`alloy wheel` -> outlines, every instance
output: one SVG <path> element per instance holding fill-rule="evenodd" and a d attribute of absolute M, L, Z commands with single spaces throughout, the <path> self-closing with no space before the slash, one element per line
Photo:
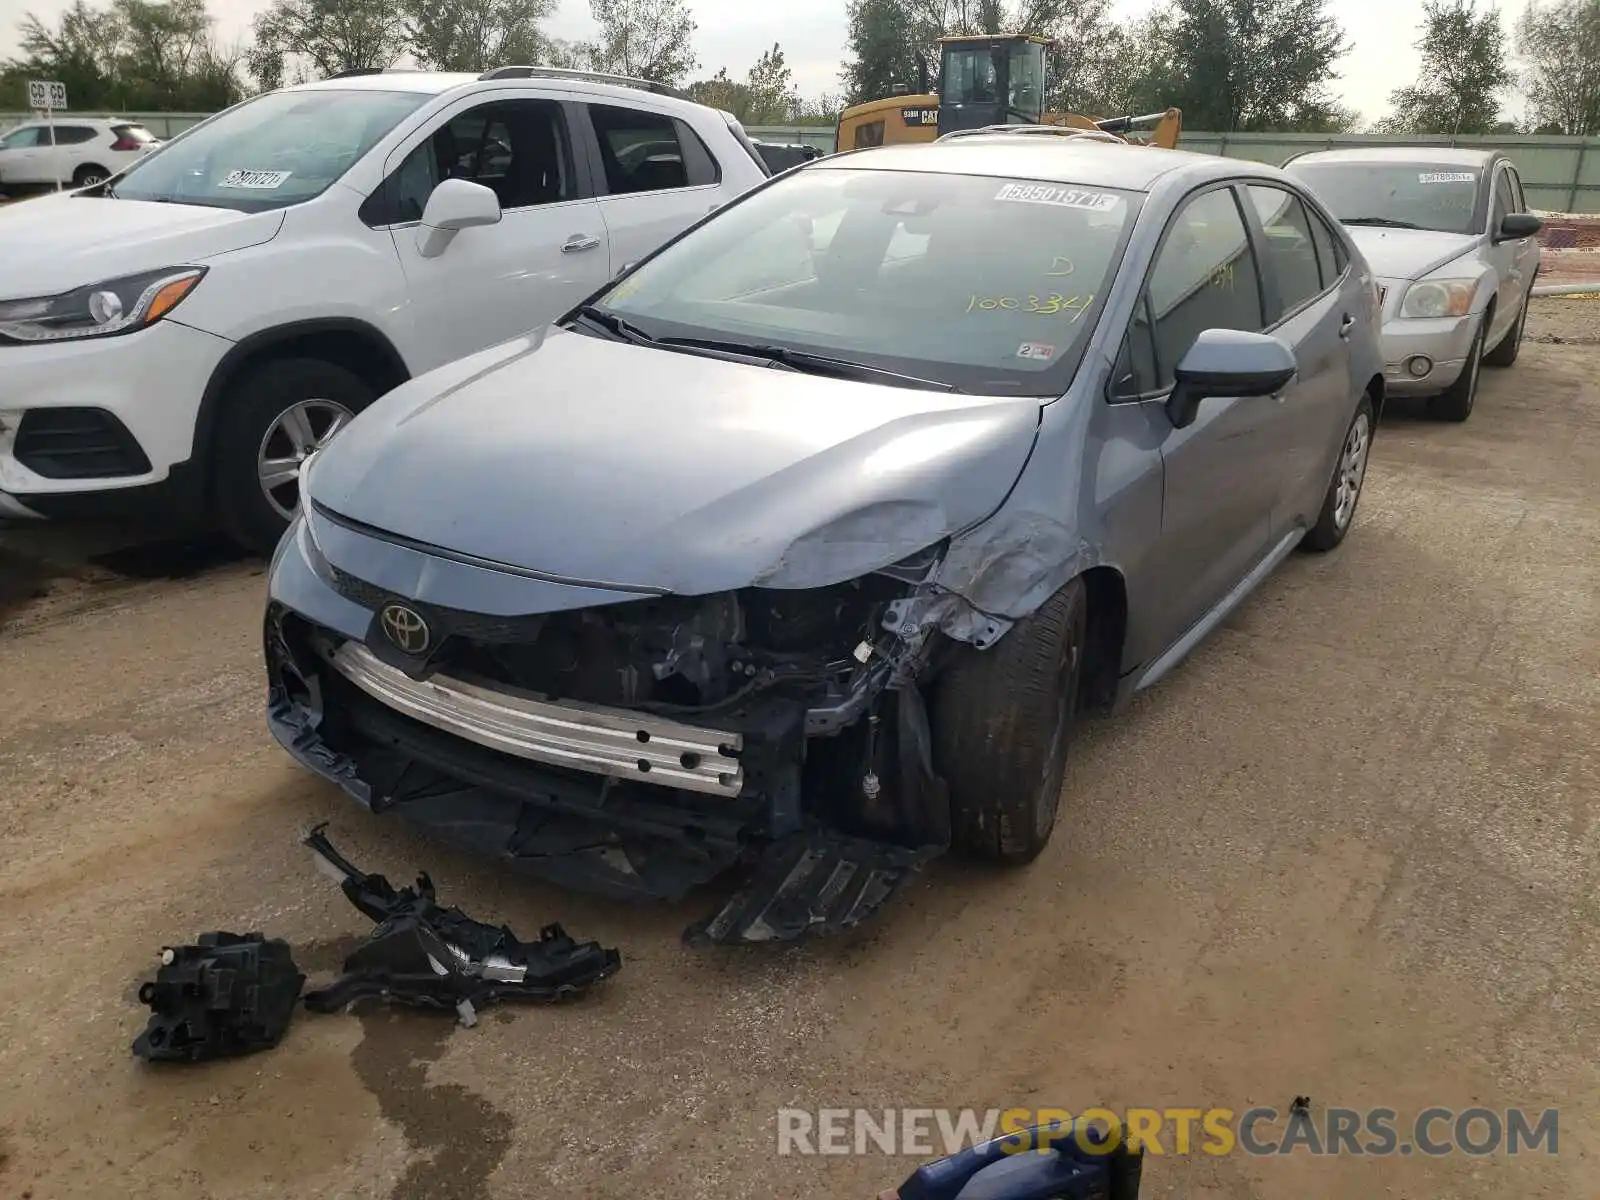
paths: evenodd
<path fill-rule="evenodd" d="M 312 453 L 326 445 L 354 416 L 349 409 L 331 400 L 309 399 L 292 404 L 270 424 L 260 444 L 257 459 L 257 474 L 262 491 L 273 510 L 286 521 L 292 520 L 299 506 L 299 485 L 303 464 Z"/>
<path fill-rule="evenodd" d="M 1333 517 L 1337 528 L 1344 529 L 1351 520 L 1363 484 L 1370 446 L 1370 423 L 1366 412 L 1357 415 L 1350 428 L 1339 460 Z"/>

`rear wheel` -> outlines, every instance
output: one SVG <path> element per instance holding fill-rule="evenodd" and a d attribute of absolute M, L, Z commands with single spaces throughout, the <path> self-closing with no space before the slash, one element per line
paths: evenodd
<path fill-rule="evenodd" d="M 935 768 L 949 784 L 953 846 L 966 854 L 1009 865 L 1027 864 L 1044 849 L 1056 823 L 1070 737 L 1075 724 L 1087 621 L 1087 593 L 1081 578 L 1066 585 L 1031 616 L 1019 622 L 992 648 L 981 652 L 965 645 L 937 682 L 932 711 Z"/>
<path fill-rule="evenodd" d="M 1479 384 L 1485 336 L 1488 320 L 1487 315 L 1476 331 L 1460 376 L 1448 390 L 1429 401 L 1429 412 L 1438 419 L 1454 422 L 1464 422 L 1469 418 L 1474 407 Z"/>
<path fill-rule="evenodd" d="M 225 396 L 213 451 L 212 470 L 222 523 L 231 536 L 246 548 L 269 555 L 299 508 L 301 465 L 312 452 L 324 445 L 375 399 L 375 390 L 352 371 L 332 363 L 310 359 L 284 359 L 253 369 Z"/>
<path fill-rule="evenodd" d="M 89 187 L 104 182 L 109 176 L 109 171 L 103 167 L 91 164 L 84 164 L 75 171 L 73 177 L 73 186 L 79 188 Z"/>

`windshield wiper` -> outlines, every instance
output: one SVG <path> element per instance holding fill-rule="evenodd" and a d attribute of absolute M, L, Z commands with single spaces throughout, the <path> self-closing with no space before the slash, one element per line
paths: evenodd
<path fill-rule="evenodd" d="M 950 392 L 959 391 L 955 386 L 946 382 L 901 373 L 852 360 L 825 356 L 774 345 L 684 337 L 663 337 L 656 342 L 663 347 L 678 347 L 690 350 L 701 350 L 760 358 L 793 371 L 823 376 Z"/>
<path fill-rule="evenodd" d="M 584 305 L 577 310 L 576 314 L 578 318 L 598 327 L 616 338 L 639 345 L 655 345 L 657 340 L 624 319 L 592 305 Z"/>
<path fill-rule="evenodd" d="M 1342 218 L 1341 223 L 1347 225 L 1369 226 L 1415 230 L 1422 230 L 1423 226 L 1400 220 L 1376 216 L 1364 216 L 1366 217 Z"/>

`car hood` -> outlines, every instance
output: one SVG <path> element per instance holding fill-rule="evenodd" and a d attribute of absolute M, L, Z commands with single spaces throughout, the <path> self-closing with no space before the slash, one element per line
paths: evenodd
<path fill-rule="evenodd" d="M 1481 240 L 1475 236 L 1423 230 L 1400 230 L 1346 225 L 1347 231 L 1376 275 L 1383 278 L 1413 280 L 1422 278 L 1440 266 L 1470 251 Z"/>
<path fill-rule="evenodd" d="M 746 586 L 813 587 L 853 578 L 898 561 L 986 518 L 1003 502 L 1030 454 L 1040 418 L 1039 399 L 980 398 L 846 381 L 612 342 L 552 328 L 503 345 L 414 380 L 381 399 L 317 456 L 304 481 L 315 511 L 441 552 L 566 582 L 633 590 L 701 594 Z"/>
<path fill-rule="evenodd" d="M 65 193 L 0 206 L 0 300 L 52 295 L 128 274 L 194 262 L 271 240 L 283 223 L 283 210 L 249 214 L 216 207 L 96 198 Z"/>

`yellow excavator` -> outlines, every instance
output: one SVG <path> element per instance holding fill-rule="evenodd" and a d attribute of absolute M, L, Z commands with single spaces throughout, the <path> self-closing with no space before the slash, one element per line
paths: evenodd
<path fill-rule="evenodd" d="M 1134 131 L 1146 131 L 1141 143 L 1174 149 L 1181 133 L 1182 112 L 1175 108 L 1152 114 L 1098 119 L 1079 114 L 1045 112 L 1046 53 L 1054 44 L 1047 38 L 1021 34 L 940 38 L 940 94 L 930 92 L 928 60 L 919 52 L 918 94 L 905 93 L 852 106 L 841 113 L 837 130 L 836 151 L 873 146 L 930 142 L 946 134 L 1009 124 L 1062 126 L 1101 134 L 1120 141 L 1132 141 Z"/>

